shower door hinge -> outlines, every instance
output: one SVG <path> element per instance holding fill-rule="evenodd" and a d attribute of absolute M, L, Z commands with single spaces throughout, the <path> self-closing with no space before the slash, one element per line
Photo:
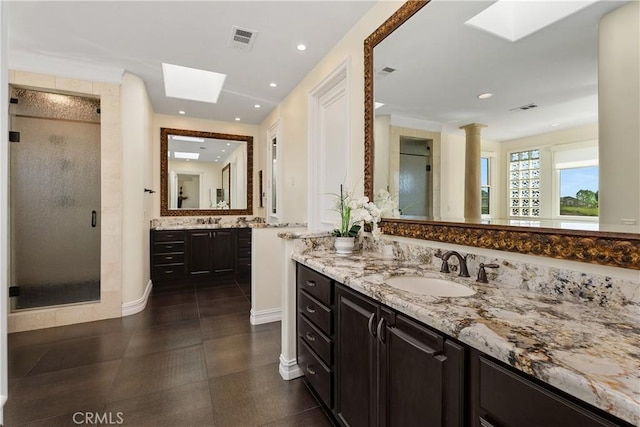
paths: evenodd
<path fill-rule="evenodd" d="M 9 289 L 9 297 L 16 297 L 20 296 L 20 287 L 18 286 L 10 286 Z"/>
<path fill-rule="evenodd" d="M 12 142 L 20 142 L 20 132 L 13 131 L 9 131 L 9 141 Z"/>

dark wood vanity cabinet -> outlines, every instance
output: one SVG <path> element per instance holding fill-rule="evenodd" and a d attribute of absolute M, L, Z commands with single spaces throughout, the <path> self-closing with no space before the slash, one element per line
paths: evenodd
<path fill-rule="evenodd" d="M 169 280 L 180 280 L 185 278 L 185 232 L 180 230 L 170 231 L 152 231 L 150 240 L 151 244 L 151 274 L 152 280 L 164 281 Z"/>
<path fill-rule="evenodd" d="M 558 390 L 551 386 L 488 356 L 420 323 L 299 263 L 297 269 L 298 307 L 298 363 L 304 373 L 306 382 L 321 400 L 339 425 L 355 427 L 412 426 L 433 427 L 556 427 L 631 427 L 631 425 Z"/>
<path fill-rule="evenodd" d="M 336 291 L 336 378 L 335 415 L 343 426 L 464 426 L 464 378 L 465 348 L 441 335 L 398 313 L 338 284 Z"/>
<path fill-rule="evenodd" d="M 297 272 L 297 319 L 298 363 L 304 374 L 307 383 L 330 412 L 333 405 L 334 362 L 333 317 L 334 281 L 298 263 Z"/>
<path fill-rule="evenodd" d="M 211 278 L 227 274 L 246 273 L 247 264 L 246 259 L 238 257 L 241 253 L 238 248 L 243 247 L 244 253 L 248 252 L 250 258 L 251 244 L 251 229 L 191 229 L 190 230 L 162 231 L 151 230 L 151 277 L 154 282 L 163 285 L 173 281 L 188 279 Z M 250 259 L 248 266 L 250 272 Z"/>
<path fill-rule="evenodd" d="M 471 350 L 471 375 L 472 416 L 471 427 L 530 427 L 551 426 L 574 427 L 597 427 L 632 426 L 619 420 L 615 420 L 608 414 L 598 414 L 596 409 L 587 408 L 584 403 L 577 402 L 575 398 L 565 395 L 539 383 L 519 372 L 475 350 Z"/>

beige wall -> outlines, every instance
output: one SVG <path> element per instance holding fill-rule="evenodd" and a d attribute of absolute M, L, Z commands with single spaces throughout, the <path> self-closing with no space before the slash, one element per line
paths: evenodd
<path fill-rule="evenodd" d="M 150 212 L 146 207 L 152 196 L 145 192 L 149 164 L 147 154 L 151 145 L 151 135 L 153 112 L 144 83 L 140 78 L 130 74 L 124 74 L 121 93 L 122 109 L 122 131 L 123 135 L 122 154 L 122 192 L 123 196 L 122 213 L 122 304 L 132 303 L 141 299 L 149 283 L 149 230 Z M 140 159 L 144 159 L 141 168 Z"/>
<path fill-rule="evenodd" d="M 257 171 L 261 169 L 257 166 L 255 153 L 259 138 L 259 126 L 236 123 L 197 119 L 180 116 L 174 116 L 155 114 L 153 119 L 152 142 L 153 181 L 152 188 L 157 191 L 153 196 L 153 205 L 152 218 L 160 218 L 160 128 L 169 128 L 233 134 L 252 136 L 254 139 L 254 194 L 253 198 L 254 204 L 254 216 L 257 212 L 255 208 L 258 205 L 257 188 Z"/>
<path fill-rule="evenodd" d="M 308 109 L 308 95 L 311 90 L 348 58 L 349 62 L 348 79 L 350 83 L 348 98 L 350 112 L 348 120 L 350 140 L 350 170 L 351 182 L 348 188 L 355 188 L 358 194 L 362 194 L 364 189 L 363 179 L 364 163 L 364 66 L 363 41 L 403 3 L 395 1 L 379 1 L 314 68 L 300 83 L 278 106 L 260 126 L 261 144 L 266 144 L 266 132 L 276 120 L 281 119 L 282 139 L 282 215 L 281 222 L 307 222 L 307 181 Z M 263 160 L 257 169 L 265 169 Z"/>
<path fill-rule="evenodd" d="M 123 267 L 122 263 L 123 227 L 122 220 L 123 197 L 122 174 L 122 140 L 121 93 L 118 85 L 66 78 L 17 70 L 9 70 L 9 82 L 22 87 L 100 97 L 101 103 L 101 277 L 101 302 L 57 307 L 11 313 L 8 320 L 8 332 L 14 332 L 51 327 L 121 316 Z"/>
<path fill-rule="evenodd" d="M 640 221 L 640 105 L 637 98 L 640 91 L 640 51 L 639 47 L 640 33 L 640 2 L 634 1 L 602 17 L 599 28 L 599 109 L 600 131 L 599 137 L 600 175 L 600 221 L 604 224 L 619 225 L 626 219 L 635 220 L 637 225 Z"/>

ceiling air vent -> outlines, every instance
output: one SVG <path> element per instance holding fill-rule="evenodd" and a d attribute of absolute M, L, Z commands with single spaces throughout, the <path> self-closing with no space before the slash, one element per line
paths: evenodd
<path fill-rule="evenodd" d="M 235 48 L 246 50 L 251 50 L 254 42 L 257 35 L 257 31 L 233 26 L 232 29 L 231 36 L 229 40 L 229 46 Z"/>
<path fill-rule="evenodd" d="M 385 66 L 378 70 L 376 74 L 381 77 L 383 77 L 387 76 L 395 71 L 396 71 L 396 69 L 391 67 Z"/>
<path fill-rule="evenodd" d="M 531 104 L 529 104 L 511 109 L 510 111 L 523 111 L 531 109 L 536 108 L 539 106 L 531 102 Z"/>

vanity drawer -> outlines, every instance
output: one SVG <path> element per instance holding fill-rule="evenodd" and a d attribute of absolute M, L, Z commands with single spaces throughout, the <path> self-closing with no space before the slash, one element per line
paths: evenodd
<path fill-rule="evenodd" d="M 332 289 L 333 285 L 331 279 L 305 266 L 298 264 L 298 274 L 297 281 L 300 289 L 303 289 L 315 297 L 328 306 L 332 304 Z"/>
<path fill-rule="evenodd" d="M 298 322 L 298 332 L 300 339 L 304 340 L 316 353 L 320 357 L 323 362 L 329 366 L 333 365 L 332 357 L 333 353 L 332 349 L 333 347 L 332 340 L 329 338 L 317 328 L 308 321 L 304 316 L 300 315 Z"/>
<path fill-rule="evenodd" d="M 185 232 L 182 230 L 171 230 L 167 231 L 154 231 L 154 242 L 184 242 L 185 238 Z"/>
<path fill-rule="evenodd" d="M 332 319 L 331 310 L 319 301 L 307 293 L 303 289 L 298 294 L 298 308 L 299 312 L 308 319 L 323 332 L 328 335 L 330 335 L 332 330 Z"/>
<path fill-rule="evenodd" d="M 185 268 L 184 264 L 169 264 L 171 265 L 157 266 L 153 266 L 153 280 L 177 279 L 184 278 L 185 272 Z"/>
<path fill-rule="evenodd" d="M 477 425 L 482 426 L 487 424 L 524 427 L 552 426 L 577 427 L 612 427 L 616 425 L 550 391 L 543 388 L 519 374 L 514 373 L 486 358 L 479 356 L 479 392 L 480 416 Z"/>
<path fill-rule="evenodd" d="M 167 253 L 165 254 L 158 254 L 154 255 L 153 260 L 153 266 L 172 264 L 184 264 L 184 253 Z"/>
<path fill-rule="evenodd" d="M 168 242 L 166 243 L 155 243 L 153 247 L 154 254 L 167 253 L 184 253 L 184 242 Z"/>
<path fill-rule="evenodd" d="M 324 363 L 319 360 L 303 339 L 298 339 L 298 363 L 306 378 L 318 395 L 328 408 L 332 408 L 331 396 L 332 384 L 332 372 Z"/>

